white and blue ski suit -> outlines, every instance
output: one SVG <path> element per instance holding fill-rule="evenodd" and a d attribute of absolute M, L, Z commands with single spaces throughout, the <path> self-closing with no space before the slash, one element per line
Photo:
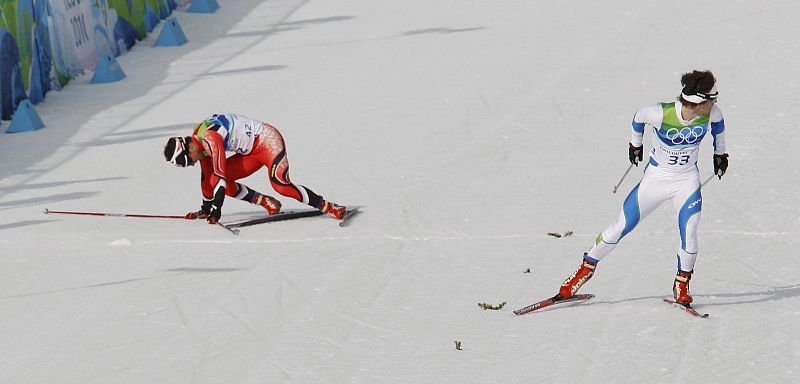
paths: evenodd
<path fill-rule="evenodd" d="M 644 107 L 637 112 L 633 118 L 631 144 L 641 148 L 646 125 L 652 127 L 653 135 L 649 159 L 641 180 L 628 195 L 617 220 L 600 233 L 591 249 L 584 257 L 591 261 L 599 261 L 613 250 L 621 239 L 633 230 L 639 222 L 664 202 L 670 200 L 677 211 L 680 245 L 677 254 L 679 271 L 692 272 L 698 252 L 698 239 L 697 234 L 702 206 L 702 199 L 697 161 L 700 143 L 708 132 L 714 137 L 714 153 L 718 155 L 725 154 L 725 125 L 721 110 L 717 105 L 713 106 L 709 116 L 699 116 L 687 121 L 681 117 L 681 102 L 677 101 Z"/>

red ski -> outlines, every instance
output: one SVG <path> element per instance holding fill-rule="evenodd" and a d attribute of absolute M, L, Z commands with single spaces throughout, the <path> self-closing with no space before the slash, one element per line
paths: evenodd
<path fill-rule="evenodd" d="M 691 306 L 678 303 L 674 300 L 665 298 L 664 302 L 671 304 L 674 306 L 695 317 L 702 318 L 708 318 L 710 314 L 701 314 L 698 312 L 693 308 Z"/>
<path fill-rule="evenodd" d="M 573 302 L 587 300 L 592 298 L 596 295 L 592 294 L 578 294 L 566 299 L 561 298 L 559 294 L 555 296 L 538 302 L 525 307 L 514 311 L 515 315 L 522 315 L 547 307 L 557 304 Z"/>

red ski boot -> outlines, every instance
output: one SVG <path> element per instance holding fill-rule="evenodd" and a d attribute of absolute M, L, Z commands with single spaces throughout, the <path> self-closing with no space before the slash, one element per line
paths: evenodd
<path fill-rule="evenodd" d="M 597 262 L 591 261 L 585 258 L 584 258 L 583 262 L 579 269 L 562 284 L 559 291 L 559 295 L 563 298 L 568 298 L 573 296 L 593 275 Z"/>
<path fill-rule="evenodd" d="M 692 303 L 693 299 L 689 291 L 689 283 L 692 276 L 692 272 L 687 272 L 679 271 L 674 281 L 673 288 L 674 296 L 677 303 L 687 306 Z"/>
<path fill-rule="evenodd" d="M 319 211 L 329 214 L 339 220 L 342 220 L 346 211 L 346 207 L 335 204 L 324 200 Z"/>
<path fill-rule="evenodd" d="M 278 200 L 270 196 L 259 194 L 261 193 L 256 193 L 252 201 L 253 204 L 259 205 L 265 208 L 270 216 L 279 213 L 282 205 Z"/>

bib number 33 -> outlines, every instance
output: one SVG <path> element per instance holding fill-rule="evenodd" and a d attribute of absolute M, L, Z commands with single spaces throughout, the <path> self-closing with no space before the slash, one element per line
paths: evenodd
<path fill-rule="evenodd" d="M 691 156 L 687 155 L 683 155 L 681 156 L 669 156 L 668 164 L 671 165 L 683 165 L 687 164 Z"/>

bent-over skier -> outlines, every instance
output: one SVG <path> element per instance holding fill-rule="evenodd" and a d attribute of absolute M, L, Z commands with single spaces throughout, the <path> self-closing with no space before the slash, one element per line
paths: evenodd
<path fill-rule="evenodd" d="M 304 186 L 292 183 L 288 176 L 289 165 L 284 140 L 279 131 L 270 124 L 237 114 L 215 114 L 199 123 L 190 137 L 169 137 L 164 148 L 164 155 L 167 161 L 179 167 L 193 166 L 199 160 L 201 168 L 201 188 L 203 199 L 200 210 L 186 214 L 186 219 L 207 219 L 210 224 L 216 224 L 220 218 L 222 205 L 226 195 L 264 207 L 270 216 L 280 212 L 281 204 L 277 199 L 260 193 L 236 181 L 252 174 L 263 167 L 268 168 L 268 178 L 273 189 L 280 194 L 297 200 L 341 220 L 345 212 L 345 207 L 330 202 Z M 226 158 L 225 151 L 236 152 L 231 156 Z"/>

